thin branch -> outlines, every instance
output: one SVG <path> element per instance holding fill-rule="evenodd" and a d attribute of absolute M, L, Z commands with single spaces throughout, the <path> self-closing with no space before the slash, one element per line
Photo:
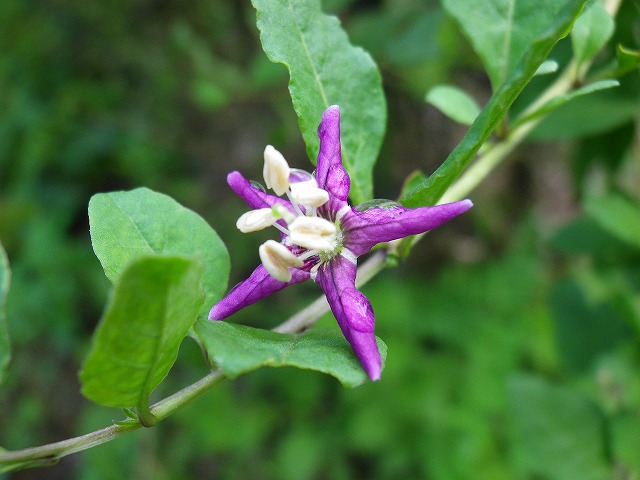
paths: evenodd
<path fill-rule="evenodd" d="M 138 420 L 128 419 L 105 428 L 77 437 L 36 447 L 13 451 L 6 451 L 0 450 L 0 472 L 18 468 L 53 465 L 62 457 L 108 442 L 128 433 L 144 427 Z M 162 420 L 184 405 L 195 399 L 226 379 L 223 373 L 219 369 L 215 369 L 210 373 L 193 384 L 158 402 L 150 408 L 150 413 L 158 421 Z M 324 295 L 307 307 L 291 317 L 273 330 L 282 333 L 298 333 L 310 327 L 318 321 L 329 309 L 326 299 Z M 382 250 L 377 252 L 361 265 L 358 271 L 358 286 L 364 285 L 385 267 L 386 252 Z"/>

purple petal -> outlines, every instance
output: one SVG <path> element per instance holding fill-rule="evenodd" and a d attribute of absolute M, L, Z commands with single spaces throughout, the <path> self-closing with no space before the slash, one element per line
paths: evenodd
<path fill-rule="evenodd" d="M 302 282 L 309 279 L 310 275 L 308 272 L 297 269 L 292 269 L 292 279 L 288 282 L 282 282 L 273 278 L 265 269 L 261 264 L 254 271 L 249 278 L 236 285 L 221 301 L 214 305 L 209 314 L 209 320 L 221 320 L 254 303 L 293 284 Z"/>
<path fill-rule="evenodd" d="M 387 242 L 408 236 L 422 233 L 435 228 L 456 216 L 467 211 L 473 204 L 469 199 L 442 205 L 409 209 L 400 206 L 389 209 L 373 208 L 364 212 L 352 211 L 343 217 L 343 227 L 346 233 L 345 247 L 357 256 L 363 255 L 378 243 Z"/>
<path fill-rule="evenodd" d="M 348 196 L 350 188 L 350 179 L 348 174 L 342 164 L 340 134 L 340 111 L 338 106 L 334 105 L 326 109 L 323 114 L 321 123 L 318 128 L 318 134 L 320 141 L 320 145 L 315 176 L 319 187 L 326 190 L 336 197 L 341 200 L 346 200 Z"/>
<path fill-rule="evenodd" d="M 293 212 L 294 210 L 290 202 L 273 195 L 267 194 L 262 190 L 253 185 L 238 171 L 232 171 L 227 177 L 227 182 L 236 194 L 242 198 L 247 204 L 247 205 L 253 209 L 265 208 L 270 207 L 277 203 L 281 204 Z"/>
<path fill-rule="evenodd" d="M 355 288 L 356 265 L 340 255 L 318 269 L 316 281 L 324 291 L 332 311 L 345 337 L 352 347 L 367 373 L 372 380 L 379 380 L 381 372 L 381 359 L 374 333 L 374 314 L 370 303 L 364 295 Z"/>

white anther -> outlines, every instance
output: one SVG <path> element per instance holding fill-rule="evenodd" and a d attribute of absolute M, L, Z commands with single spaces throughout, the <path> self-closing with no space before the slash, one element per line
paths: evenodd
<path fill-rule="evenodd" d="M 274 224 L 278 219 L 271 208 L 260 208 L 262 209 L 253 210 L 245 213 L 237 220 L 236 225 L 239 230 L 244 233 L 247 233 L 261 230 Z"/>
<path fill-rule="evenodd" d="M 310 207 L 319 207 L 325 204 L 329 200 L 329 196 L 328 192 L 318 187 L 315 179 L 311 179 L 311 180 L 293 183 L 290 184 L 291 198 L 297 204 Z"/>
<path fill-rule="evenodd" d="M 282 195 L 289 189 L 289 182 L 290 168 L 282 154 L 271 145 L 267 145 L 264 152 L 264 162 L 263 175 L 267 188 L 273 189 L 278 196 Z"/>
<path fill-rule="evenodd" d="M 301 267 L 304 262 L 297 257 L 284 245 L 273 240 L 269 240 L 259 247 L 259 255 L 263 265 L 269 274 L 277 280 L 284 282 L 289 282 L 292 277 L 289 267 Z"/>
<path fill-rule="evenodd" d="M 317 217 L 307 217 L 303 216 L 298 218 L 289 225 L 290 236 L 289 238 L 291 242 L 304 248 L 323 251 L 332 250 L 335 246 L 332 241 L 336 231 L 335 225 L 327 220 Z"/>

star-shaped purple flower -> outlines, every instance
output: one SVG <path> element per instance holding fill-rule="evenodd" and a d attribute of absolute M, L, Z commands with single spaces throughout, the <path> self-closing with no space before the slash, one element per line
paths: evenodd
<path fill-rule="evenodd" d="M 410 209 L 397 205 L 390 207 L 375 207 L 365 210 L 351 207 L 347 202 L 351 179 L 342 164 L 340 134 L 340 112 L 338 106 L 331 106 L 324 113 L 318 131 L 320 146 L 315 175 L 290 168 L 280 153 L 268 145 L 265 151 L 265 182 L 279 195 L 287 194 L 289 201 L 267 193 L 235 171 L 228 175 L 228 184 L 253 210 L 243 215 L 238 221 L 238 228 L 245 233 L 274 225 L 281 233 L 281 242 L 270 240 L 261 246 L 259 251 L 262 262 L 248 278 L 233 288 L 226 297 L 213 306 L 209 315 L 210 320 L 221 320 L 269 295 L 293 284 L 312 279 L 323 289 L 331 309 L 344 335 L 372 380 L 380 379 L 381 360 L 374 333 L 374 315 L 370 302 L 355 286 L 358 257 L 368 252 L 375 245 L 431 230 L 472 207 L 472 201 L 465 200 L 443 205 Z"/>

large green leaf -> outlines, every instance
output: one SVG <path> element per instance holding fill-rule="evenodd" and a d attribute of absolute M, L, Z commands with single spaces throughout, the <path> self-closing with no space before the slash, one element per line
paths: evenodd
<path fill-rule="evenodd" d="M 257 25 L 261 32 L 262 46 L 271 61 L 284 64 L 288 68 L 290 75 L 289 89 L 309 157 L 315 163 L 319 147 L 317 132 L 322 112 L 331 105 L 336 104 L 341 107 L 342 146 L 343 162 L 351 177 L 351 197 L 356 204 L 372 198 L 372 170 L 378 154 L 386 124 L 386 109 L 379 71 L 369 54 L 360 48 L 351 45 L 337 18 L 322 14 L 319 0 L 251 0 L 257 11 Z"/>
<path fill-rule="evenodd" d="M 606 463 L 606 451 L 604 439 L 603 417 L 589 400 L 573 390 L 551 385 L 539 379 L 531 377 L 516 377 L 509 386 L 509 398 L 511 419 L 513 427 L 513 451 L 518 469 L 522 472 L 519 478 L 542 478 L 552 480 L 604 480 L 610 478 L 611 473 Z"/>
<path fill-rule="evenodd" d="M 344 386 L 355 387 L 365 382 L 369 378 L 348 343 L 338 329 L 314 329 L 301 335 L 285 334 L 224 322 L 198 321 L 195 326 L 196 333 L 203 343 L 211 361 L 224 372 L 226 376 L 232 378 L 263 366 L 279 367 L 288 366 L 314 370 L 329 374 L 337 378 Z M 386 356 L 386 345 L 378 338 L 378 343 L 384 363 Z"/>
<path fill-rule="evenodd" d="M 94 337 L 93 344 L 80 374 L 83 395 L 102 405 L 117 407 L 136 407 L 142 412 L 148 409 L 148 396 L 164 378 L 175 361 L 180 344 L 195 320 L 203 299 L 202 284 L 202 268 L 195 260 L 179 257 L 158 256 L 154 257 L 142 257 L 132 261 L 118 277 L 112 294 Z"/>
<path fill-rule="evenodd" d="M 199 215 L 184 207 L 168 196 L 143 188 L 130 191 L 97 194 L 92 197 L 89 204 L 89 216 L 92 244 L 108 278 L 113 282 L 117 280 L 128 263 L 137 257 L 157 254 L 182 255 L 195 258 L 201 263 L 204 269 L 203 283 L 205 290 L 205 298 L 200 315 L 205 316 L 208 310 L 225 292 L 230 266 L 228 253 L 223 243 L 216 233 Z"/>
<path fill-rule="evenodd" d="M 11 356 L 8 330 L 6 322 L 5 305 L 10 283 L 10 271 L 7 256 L 0 242 L 0 384 L 2 381 Z"/>
<path fill-rule="evenodd" d="M 532 43 L 520 62 L 504 83 L 495 93 L 471 126 L 464 137 L 441 166 L 425 181 L 402 197 L 401 202 L 405 205 L 411 207 L 435 204 L 452 183 L 457 179 L 467 165 L 500 122 L 513 102 L 534 75 L 553 47 L 559 40 L 568 34 L 574 21 L 581 12 L 586 0 L 570 0 L 565 7 L 555 18 L 549 29 Z"/>
<path fill-rule="evenodd" d="M 555 22 L 566 2 L 559 0 L 441 0 L 447 12 L 456 19 L 465 35 L 483 62 L 495 92 L 502 85 L 515 68 L 522 56 L 529 48 L 536 38 L 546 32 Z"/>

